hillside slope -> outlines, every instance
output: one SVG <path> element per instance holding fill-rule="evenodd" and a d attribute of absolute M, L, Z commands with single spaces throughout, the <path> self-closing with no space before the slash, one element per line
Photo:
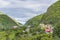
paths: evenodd
<path fill-rule="evenodd" d="M 34 18 L 27 21 L 27 23 L 26 23 L 28 26 L 29 24 L 31 24 L 30 26 L 33 28 L 33 26 L 35 26 L 35 23 L 38 23 L 36 27 L 40 24 L 42 23 L 46 25 L 46 24 L 51 24 L 54 27 L 54 35 L 58 36 L 58 37 L 60 37 L 60 25 L 59 24 L 60 24 L 60 1 L 58 1 L 52 5 L 48 8 L 47 12 L 43 14 L 42 18 L 41 18 L 41 15 L 39 17 L 38 16 L 34 17 Z M 40 22 L 38 20 L 41 20 Z M 27 24 L 28 22 L 29 24 Z M 33 25 L 32 27 L 31 25 Z M 37 19 L 36 18 L 37 17 Z M 34 23 L 32 24 L 32 23 Z M 40 19 L 41 18 L 41 19 Z M 35 20 L 34 19 L 35 19 Z M 31 20 L 32 20 L 32 21 Z M 31 21 L 31 22 L 30 22 Z M 36 29 L 36 28 L 35 29 Z"/>
<path fill-rule="evenodd" d="M 42 18 L 41 19 L 41 15 L 39 15 L 29 20 L 28 20 L 26 24 L 29 25 L 30 24 L 33 25 L 35 23 L 33 22 L 38 23 L 39 26 L 39 23 L 52 24 L 57 24 L 55 23 L 60 21 L 60 1 L 59 1 L 55 3 L 48 8 L 47 12 L 43 14 Z M 40 22 L 40 20 L 41 20 L 41 21 Z M 32 24 L 32 23 L 33 23 L 33 24 Z"/>
<path fill-rule="evenodd" d="M 15 26 L 18 26 L 19 28 L 19 24 L 12 19 L 8 16 L 4 14 L 0 13 L 0 30 L 3 29 L 12 29 L 14 25 Z"/>
<path fill-rule="evenodd" d="M 43 23 L 55 24 L 60 21 L 60 1 L 57 2 L 49 7 L 47 11 L 43 16 L 41 20 L 42 20 Z"/>
<path fill-rule="evenodd" d="M 28 20 L 26 24 L 24 25 L 35 27 L 33 26 L 38 26 L 38 25 L 41 21 L 41 19 L 43 15 L 42 13 L 41 15 L 39 15 L 35 17 L 31 18 L 33 19 Z"/>

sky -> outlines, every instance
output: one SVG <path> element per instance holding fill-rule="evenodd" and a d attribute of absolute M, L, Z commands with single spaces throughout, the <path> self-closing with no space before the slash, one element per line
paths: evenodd
<path fill-rule="evenodd" d="M 50 6 L 58 0 L 0 0 L 0 12 L 4 12 L 2 13 L 6 14 L 17 21 L 18 22 L 24 24 L 30 19 L 36 16 L 41 14 L 42 13 L 46 12 L 49 6 Z"/>

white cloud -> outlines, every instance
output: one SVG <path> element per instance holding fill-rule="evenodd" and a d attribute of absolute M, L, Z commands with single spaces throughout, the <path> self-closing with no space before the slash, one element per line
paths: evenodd
<path fill-rule="evenodd" d="M 0 8 L 6 7 L 6 6 L 10 4 L 8 1 L 0 0 Z"/>
<path fill-rule="evenodd" d="M 37 12 L 40 11 L 42 7 L 44 7 L 48 8 L 48 6 L 51 6 L 49 5 L 53 3 L 57 1 L 55 0 L 47 0 L 49 1 L 45 0 L 24 0 L 26 1 L 22 0 L 24 1 L 20 0 L 10 0 L 7 2 L 10 2 L 10 5 L 7 6 L 7 8 L 25 8 L 30 9 Z M 46 2 L 47 2 L 47 3 L 46 4 Z"/>
<path fill-rule="evenodd" d="M 15 1 L 11 3 L 8 7 L 9 8 L 25 8 L 30 9 L 34 11 L 39 11 L 43 6 L 48 7 L 50 5 L 46 3 L 41 3 L 34 1 L 16 1 L 18 2 Z"/>
<path fill-rule="evenodd" d="M 23 7 L 23 8 L 29 8 L 29 9 L 37 9 L 37 8 L 41 8 L 42 6 L 49 6 L 49 4 L 51 4 L 51 2 L 53 3 L 56 2 L 56 0 L 53 0 L 53 1 L 49 0 L 48 1 L 46 0 L 46 2 L 44 2 L 44 0 L 41 1 L 41 0 L 38 0 L 37 1 L 36 0 L 34 1 L 34 0 L 25 0 L 25 1 L 22 1 L 22 0 L 6 0 L 5 2 L 4 0 L 0 0 L 0 5 L 1 7 L 6 7 L 6 8 L 20 8 L 20 7 Z M 44 2 L 44 3 L 41 3 L 41 2 Z M 49 3 L 46 3 L 46 2 L 49 2 Z M 53 1 L 55 1 L 53 2 Z M 9 5 L 7 6 L 7 5 Z M 50 1 L 50 2 L 49 2 Z"/>
<path fill-rule="evenodd" d="M 27 17 L 31 18 L 37 15 L 38 14 L 30 13 L 25 13 L 24 15 Z"/>
<path fill-rule="evenodd" d="M 23 14 L 28 17 L 25 18 L 25 17 L 22 18 L 14 17 L 15 20 L 23 24 L 25 24 L 25 22 L 29 20 L 31 18 L 37 15 L 38 14 L 28 13 Z"/>
<path fill-rule="evenodd" d="M 28 21 L 26 20 L 30 18 L 16 18 L 14 19 L 23 24 L 25 24 L 25 22 Z"/>
<path fill-rule="evenodd" d="M 49 0 L 48 1 L 46 0 L 46 2 L 44 2 L 44 0 L 41 1 L 41 0 L 37 0 L 37 1 L 36 0 L 26 0 L 25 1 L 24 0 L 22 1 L 22 0 L 6 0 L 5 2 L 4 0 L 0 0 L 1 4 L 0 4 L 0 8 L 2 7 L 3 8 L 4 7 L 4 8 L 27 8 L 27 9 L 30 9 L 37 12 L 41 10 L 42 7 L 45 7 L 48 8 L 48 6 L 50 6 L 49 4 L 53 3 L 53 1 L 56 2 L 56 0 L 53 0 L 53 1 Z M 44 3 L 41 3 L 41 2 L 44 2 Z M 46 2 L 49 2 L 49 3 L 46 3 Z M 7 6 L 7 5 L 9 5 Z M 50 2 L 49 1 L 50 1 Z"/>
<path fill-rule="evenodd" d="M 22 14 L 28 17 L 21 18 L 21 16 L 19 16 L 19 18 L 14 16 L 14 17 L 19 22 L 23 24 L 26 22 L 27 20 L 35 16 L 38 15 L 37 13 L 39 13 L 40 15 L 41 11 L 45 12 L 46 10 L 53 3 L 56 2 L 56 0 L 23 0 L 23 1 L 22 0 L 6 0 L 5 2 L 4 0 L 0 0 L 0 8 L 24 8 L 33 11 L 33 12 L 26 12 L 25 13 L 22 11 Z M 21 15 L 21 10 L 19 10 L 20 12 L 18 13 L 18 11 L 16 11 L 17 15 L 19 15 L 20 14 Z M 9 14 L 12 14 L 13 13 L 14 14 L 15 13 L 15 10 L 13 10 L 14 12 L 12 12 L 10 11 Z M 9 9 L 12 10 L 12 9 Z M 8 10 L 7 11 L 8 12 Z M 35 12 L 33 13 L 33 12 Z M 6 11 L 5 11 L 6 12 Z M 10 13 L 11 12 L 11 13 Z M 7 13 L 8 14 L 8 13 Z M 36 13 L 36 14 L 35 14 Z M 15 14 L 16 15 L 16 14 Z M 12 16 L 13 16 L 13 15 Z"/>

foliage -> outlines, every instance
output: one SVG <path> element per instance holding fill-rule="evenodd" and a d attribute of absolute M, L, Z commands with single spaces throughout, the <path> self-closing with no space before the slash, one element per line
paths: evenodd
<path fill-rule="evenodd" d="M 60 1 L 58 1 L 52 5 L 48 8 L 47 12 L 41 15 L 35 17 L 27 21 L 28 22 L 24 25 L 30 26 L 28 25 L 32 26 L 29 28 L 33 28 L 29 31 L 34 30 L 32 31 L 33 33 L 35 29 L 35 32 L 40 23 L 49 24 L 51 24 L 53 26 L 54 30 L 53 35 L 56 36 L 60 37 L 60 24 L 59 26 L 60 22 L 59 24 L 60 20 Z M 42 40 L 43 40 L 43 39 L 42 38 Z"/>
<path fill-rule="evenodd" d="M 54 30 L 54 35 L 60 38 L 60 22 L 57 22 L 59 23 L 55 25 Z"/>
<path fill-rule="evenodd" d="M 25 25 L 28 26 L 34 27 L 38 26 L 41 21 L 41 19 L 43 15 L 44 14 L 41 14 L 37 16 L 32 18 L 33 19 L 28 20 Z"/>
<path fill-rule="evenodd" d="M 19 28 L 19 24 L 12 19 L 8 16 L 4 14 L 0 14 L 0 30 L 5 30 L 12 29 L 14 25 L 15 26 L 18 26 Z"/>
<path fill-rule="evenodd" d="M 0 14 L 0 40 L 60 40 L 60 24 L 59 26 L 60 22 L 60 1 L 57 2 L 49 7 L 46 13 L 44 14 L 39 15 L 27 21 L 27 22 L 23 27 L 19 27 L 19 24 L 17 23 L 9 17 L 8 16 L 4 14 Z M 40 23 L 49 24 L 53 25 L 54 29 L 53 33 L 46 34 L 43 29 L 42 30 L 40 25 L 39 27 Z M 13 26 L 18 26 L 18 28 L 14 29 L 13 30 Z M 27 33 L 26 29 L 29 28 L 29 30 Z M 29 26 L 30 26 L 31 27 L 29 27 Z"/>

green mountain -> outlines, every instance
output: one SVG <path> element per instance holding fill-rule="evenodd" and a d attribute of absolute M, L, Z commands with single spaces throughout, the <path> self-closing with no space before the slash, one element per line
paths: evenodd
<path fill-rule="evenodd" d="M 51 24 L 55 25 L 55 24 L 60 22 L 60 1 L 59 1 L 55 3 L 48 8 L 47 12 L 41 15 L 39 15 L 27 21 L 28 22 L 24 25 L 34 25 L 32 26 L 39 25 L 41 23 L 47 24 Z"/>
<path fill-rule="evenodd" d="M 28 22 L 24 25 L 34 25 L 35 23 L 39 25 L 39 23 L 43 22 L 41 23 L 45 23 L 48 24 L 46 23 L 51 24 L 56 24 L 54 23 L 59 22 L 60 18 L 60 4 L 59 6 L 60 2 L 60 1 L 59 1 L 55 3 L 48 8 L 47 12 L 41 15 L 39 15 L 27 21 Z M 41 17 L 42 17 L 42 18 L 41 19 Z"/>
<path fill-rule="evenodd" d="M 45 24 L 49 24 L 53 25 L 54 29 L 54 35 L 58 36 L 59 38 L 60 36 L 60 24 L 59 26 L 60 22 L 60 1 L 59 1 L 55 3 L 49 7 L 47 11 L 43 16 L 41 20 L 43 20 L 41 22 Z"/>
<path fill-rule="evenodd" d="M 48 8 L 47 12 L 42 15 L 39 15 L 27 21 L 27 23 L 25 25 L 29 26 L 30 25 L 33 29 L 35 26 L 35 30 L 39 25 L 40 24 L 42 23 L 46 25 L 48 24 L 52 25 L 54 28 L 54 33 L 53 31 L 54 35 L 58 35 L 56 36 L 60 37 L 60 24 L 59 26 L 60 22 L 60 1 L 58 1 L 52 5 Z"/>
<path fill-rule="evenodd" d="M 53 25 L 54 29 L 54 35 L 58 36 L 59 38 L 60 36 L 60 24 L 59 26 L 60 22 L 60 1 L 59 1 L 55 3 L 49 7 L 47 11 L 43 16 L 41 20 L 43 20 L 41 22 L 45 24 L 49 24 Z"/>
<path fill-rule="evenodd" d="M 41 20 L 43 21 L 41 22 L 48 24 L 48 23 L 51 24 L 55 24 L 59 22 L 60 22 L 60 1 L 57 2 L 49 7 L 47 11 L 43 16 Z"/>
<path fill-rule="evenodd" d="M 38 26 L 41 21 L 41 19 L 43 15 L 42 13 L 41 15 L 39 15 L 35 17 L 34 17 L 31 19 L 27 21 L 25 25 L 28 26 L 33 26 L 31 27 Z"/>
<path fill-rule="evenodd" d="M 19 25 L 17 21 L 16 23 L 16 21 L 12 19 L 8 16 L 2 13 L 0 13 L 0 31 L 2 29 L 6 30 L 7 29 L 11 29 L 15 26 L 19 27 L 21 25 Z"/>

